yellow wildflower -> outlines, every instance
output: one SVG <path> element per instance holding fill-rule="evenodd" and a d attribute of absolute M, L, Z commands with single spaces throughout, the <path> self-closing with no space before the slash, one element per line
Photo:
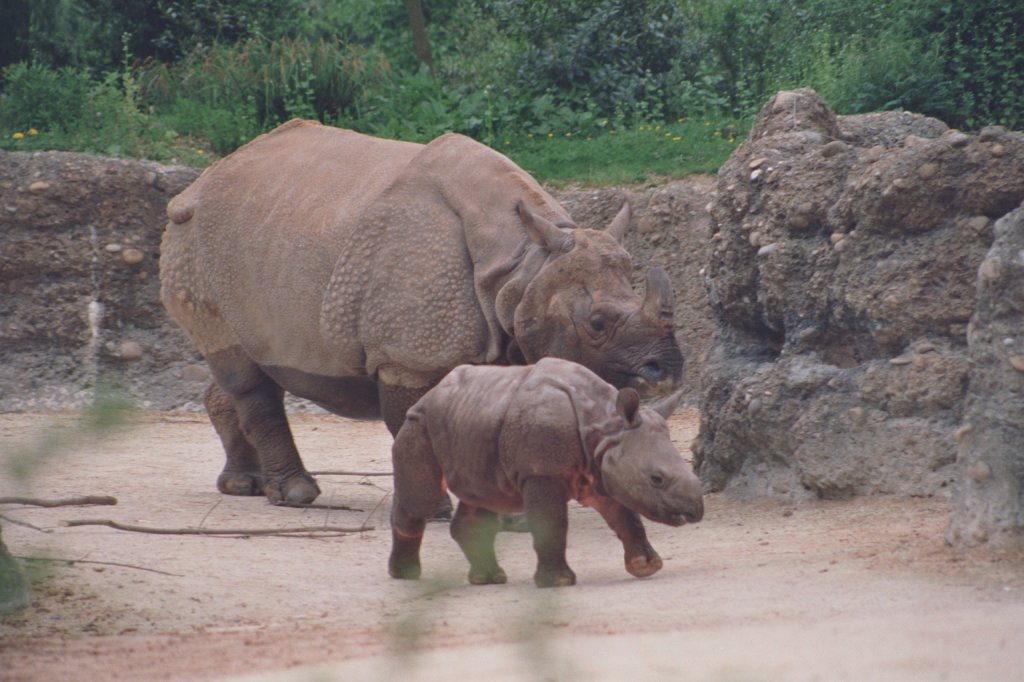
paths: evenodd
<path fill-rule="evenodd" d="M 571 130 L 570 132 L 566 132 L 565 131 L 564 136 L 568 138 L 573 136 Z"/>
<path fill-rule="evenodd" d="M 34 129 L 35 128 L 32 128 L 28 129 L 27 134 L 30 136 L 38 135 L 38 130 Z"/>
<path fill-rule="evenodd" d="M 202 155 L 205 153 L 204 150 L 200 149 L 197 149 L 195 154 Z"/>
<path fill-rule="evenodd" d="M 672 140 L 676 142 L 681 141 L 682 137 L 680 136 L 675 136 L 671 138 L 673 139 Z"/>
<path fill-rule="evenodd" d="M 24 133 L 20 132 L 15 132 L 12 136 L 12 138 L 16 140 L 21 139 L 24 137 Z"/>

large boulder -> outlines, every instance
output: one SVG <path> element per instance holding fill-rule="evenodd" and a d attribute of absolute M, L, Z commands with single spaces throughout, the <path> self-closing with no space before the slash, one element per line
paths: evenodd
<path fill-rule="evenodd" d="M 693 450 L 705 487 L 748 495 L 837 498 L 870 493 L 933 495 L 954 481 L 957 433 L 963 418 L 971 365 L 967 332 L 976 301 L 976 273 L 994 240 L 994 223 L 1024 200 L 1024 135 L 993 127 L 972 135 L 949 129 L 938 120 L 903 112 L 837 117 L 812 89 L 780 92 L 761 109 L 750 135 L 720 170 L 712 210 L 712 250 L 704 278 L 716 322 L 715 340 L 702 375 L 700 433 Z"/>
<path fill-rule="evenodd" d="M 953 498 L 953 512 L 947 531 L 947 541 L 958 546 L 988 545 L 995 547 L 1024 546 L 1024 210 L 1023 206 L 996 222 L 994 242 L 978 270 L 977 285 L 978 299 L 968 330 L 970 371 L 964 422 L 955 435 L 958 442 L 958 469 Z"/>

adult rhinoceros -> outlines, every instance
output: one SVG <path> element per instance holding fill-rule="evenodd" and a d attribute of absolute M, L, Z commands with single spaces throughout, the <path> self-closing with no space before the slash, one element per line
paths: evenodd
<path fill-rule="evenodd" d="M 400 429 L 407 409 L 457 364 L 525 364 L 548 355 L 577 361 L 617 387 L 631 386 L 646 394 L 665 393 L 679 381 L 683 360 L 673 334 L 671 288 L 664 270 L 651 269 L 643 299 L 632 290 L 630 257 L 619 243 L 631 217 L 627 203 L 605 232 L 578 228 L 567 213 L 534 179 L 502 155 L 464 136 L 449 133 L 426 145 L 378 139 L 308 121 L 291 121 L 247 144 L 208 169 L 167 206 L 170 220 L 161 243 L 161 299 L 173 319 L 185 329 L 209 363 L 213 379 L 204 396 L 209 416 L 226 450 L 226 464 L 216 484 L 223 493 L 264 494 L 273 502 L 311 502 L 320 490 L 301 462 L 283 409 L 283 391 L 314 401 L 333 413 L 352 418 L 383 418 L 393 435 Z"/>

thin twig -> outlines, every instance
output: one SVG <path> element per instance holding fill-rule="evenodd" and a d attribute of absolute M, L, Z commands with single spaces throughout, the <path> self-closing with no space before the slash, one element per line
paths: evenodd
<path fill-rule="evenodd" d="M 375 529 L 373 526 L 349 527 L 321 526 L 313 526 L 273 529 L 264 528 L 248 529 L 188 528 L 160 528 L 130 525 L 107 519 L 76 519 L 61 522 L 65 526 L 82 526 L 93 525 L 106 526 L 119 530 L 134 532 L 156 534 L 183 535 L 229 535 L 240 536 L 285 535 L 304 534 L 329 532 L 342 534 L 347 533 L 356 533 Z"/>
<path fill-rule="evenodd" d="M 209 509 L 201 520 L 197 527 L 202 528 L 208 516 L 218 507 L 224 497 L 218 497 L 213 505 Z"/>
<path fill-rule="evenodd" d="M 373 515 L 377 510 L 392 493 L 389 491 L 384 494 L 384 495 L 370 511 L 367 515 L 365 521 L 364 519 L 364 524 L 371 519 Z"/>
<path fill-rule="evenodd" d="M 51 508 L 65 506 L 100 505 L 117 505 L 117 498 L 110 496 L 89 495 L 87 496 L 53 500 L 48 500 L 35 498 L 14 496 L 10 497 L 0 497 L 0 504 L 17 504 L 28 505 Z"/>
<path fill-rule="evenodd" d="M 316 476 L 331 475 L 347 476 L 370 477 L 381 477 L 392 476 L 394 472 L 366 472 L 339 470 L 327 470 L 323 471 L 310 471 L 310 475 Z"/>
<path fill-rule="evenodd" d="M 294 508 L 334 510 L 351 511 L 360 512 L 365 510 L 343 505 L 339 505 L 324 503 L 305 503 L 280 501 L 273 504 L 278 506 Z"/>
<path fill-rule="evenodd" d="M 42 562 L 63 563 L 67 565 L 73 565 L 77 563 L 103 565 L 121 567 L 150 572 L 175 577 L 186 577 L 182 574 L 178 574 L 150 568 L 125 563 L 78 559 L 63 559 L 43 557 L 30 557 L 16 556 L 15 558 L 25 561 L 32 562 Z"/>
<path fill-rule="evenodd" d="M 23 526 L 44 533 L 51 533 L 52 530 L 41 528 L 32 524 L 1 514 L 0 515 L 0 519 L 12 524 Z"/>

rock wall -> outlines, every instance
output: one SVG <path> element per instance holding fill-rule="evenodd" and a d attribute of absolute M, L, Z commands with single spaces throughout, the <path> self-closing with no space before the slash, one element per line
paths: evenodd
<path fill-rule="evenodd" d="M 963 424 L 957 430 L 955 440 L 959 442 L 957 472 L 953 498 L 953 513 L 947 532 L 947 540 L 954 545 L 986 545 L 1002 547 L 1024 544 L 1024 207 L 996 221 L 994 243 L 979 267 L 977 281 L 977 303 L 968 331 L 971 371 Z"/>
<path fill-rule="evenodd" d="M 939 121 L 904 112 L 837 117 L 811 89 L 778 93 L 760 112 L 750 135 L 719 172 L 712 209 L 712 250 L 704 277 L 717 328 L 704 369 L 700 403 L 702 423 L 694 454 L 707 489 L 728 489 L 740 495 L 777 494 L 798 497 L 838 498 L 870 493 L 935 494 L 954 481 L 957 446 L 971 372 L 968 331 L 977 298 L 976 273 L 994 241 L 994 222 L 1024 201 L 1024 135 L 993 127 L 972 135 L 949 129 Z M 1024 333 L 1019 329 L 1005 337 L 1024 348 Z"/>
<path fill-rule="evenodd" d="M 199 361 L 183 333 L 168 320 L 159 302 L 158 254 L 167 201 L 199 175 L 193 169 L 64 153 L 0 153 L 0 411 L 76 408 L 87 402 L 92 388 L 101 377 L 127 390 L 144 408 L 165 409 L 196 401 L 203 388 L 181 379 L 182 369 Z"/>

